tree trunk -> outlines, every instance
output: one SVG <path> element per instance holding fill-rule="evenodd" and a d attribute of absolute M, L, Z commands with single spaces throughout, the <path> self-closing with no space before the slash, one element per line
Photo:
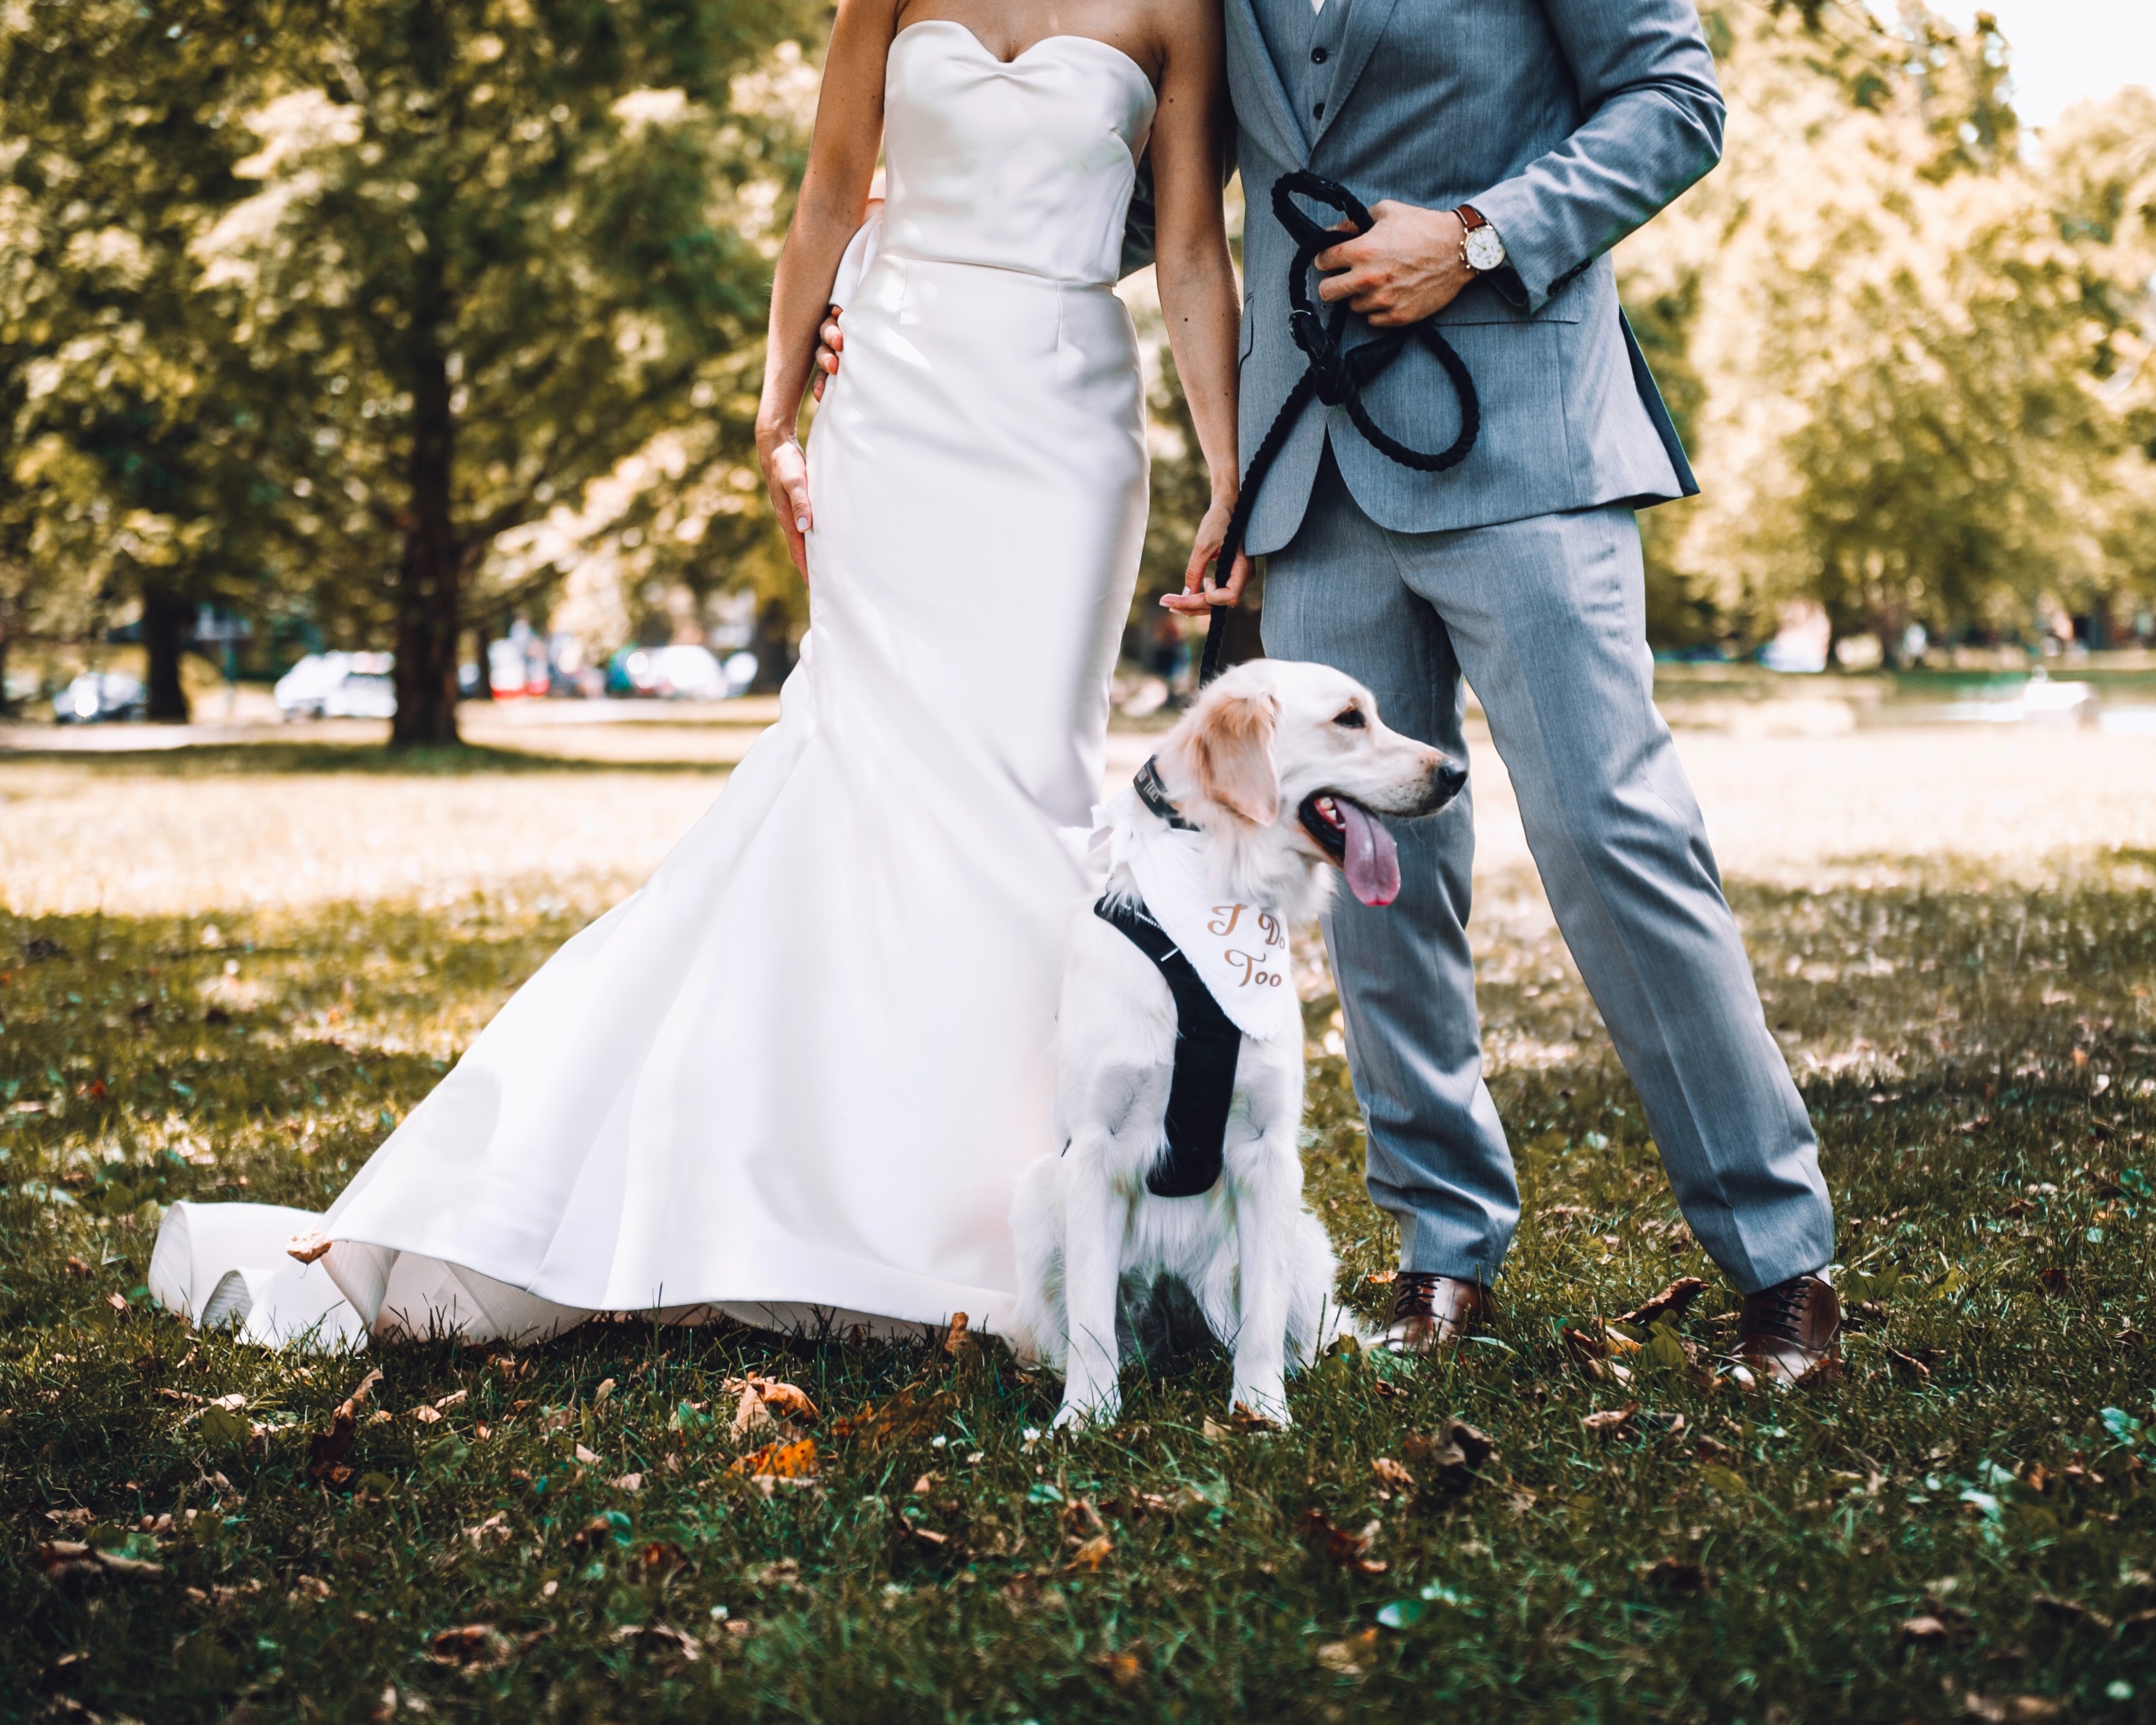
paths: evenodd
<path fill-rule="evenodd" d="M 182 676 L 182 660 L 191 608 L 179 595 L 161 584 L 146 580 L 141 587 L 141 633 L 147 659 L 146 716 L 152 722 L 187 723 L 191 716 Z"/>
<path fill-rule="evenodd" d="M 453 512 L 454 417 L 450 404 L 452 385 L 437 334 L 442 307 L 439 264 L 426 272 L 434 278 L 417 297 L 408 373 L 414 406 L 404 545 L 398 587 L 394 640 L 397 707 L 390 742 L 393 749 L 455 746 L 459 741 L 457 727 L 457 651 L 460 634 L 461 549 L 457 542 Z M 432 252 L 422 263 L 433 265 Z"/>

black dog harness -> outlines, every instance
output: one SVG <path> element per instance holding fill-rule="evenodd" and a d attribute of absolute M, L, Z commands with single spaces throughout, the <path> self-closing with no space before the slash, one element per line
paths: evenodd
<path fill-rule="evenodd" d="M 1318 254 L 1368 231 L 1374 222 L 1368 210 L 1344 187 L 1306 171 L 1294 171 L 1275 181 L 1271 198 L 1275 216 L 1298 244 L 1288 275 L 1291 334 L 1309 362 L 1249 464 L 1215 566 L 1224 580 L 1241 546 L 1265 476 L 1313 398 L 1328 407 L 1343 407 L 1358 433 L 1389 459 L 1416 471 L 1437 474 L 1455 466 L 1470 454 L 1479 435 L 1480 409 L 1476 388 L 1466 364 L 1430 319 L 1384 332 L 1349 350 L 1341 346 L 1351 310 L 1345 299 L 1335 305 L 1329 321 L 1322 319 L 1308 291 L 1308 278 Z M 1453 444 L 1441 452 L 1421 452 L 1394 439 L 1374 422 L 1362 402 L 1362 393 L 1413 340 L 1420 340 L 1444 368 L 1460 406 L 1460 429 Z M 1226 634 L 1227 607 L 1212 611 L 1199 675 L 1200 686 L 1217 675 Z M 1354 233 L 1322 227 L 1293 203 L 1299 195 L 1344 215 Z"/>
<path fill-rule="evenodd" d="M 1210 1190 L 1220 1178 L 1224 1161 L 1224 1140 L 1243 1034 L 1222 1009 L 1188 959 L 1141 904 L 1104 897 L 1093 906 L 1095 914 L 1124 934 L 1158 968 L 1174 1000 L 1178 1026 L 1164 1125 L 1168 1149 L 1146 1174 L 1146 1189 L 1156 1196 L 1175 1198 L 1200 1195 Z"/>

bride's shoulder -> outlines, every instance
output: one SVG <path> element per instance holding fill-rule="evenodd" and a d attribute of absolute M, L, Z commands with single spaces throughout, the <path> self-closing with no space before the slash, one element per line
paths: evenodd
<path fill-rule="evenodd" d="M 1218 60 L 1225 38 L 1223 0 L 1133 0 L 1161 42 L 1164 60 L 1172 66 L 1178 58 Z"/>

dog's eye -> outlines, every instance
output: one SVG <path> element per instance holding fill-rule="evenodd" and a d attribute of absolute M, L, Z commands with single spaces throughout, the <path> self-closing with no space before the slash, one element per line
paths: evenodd
<path fill-rule="evenodd" d="M 1338 726 L 1348 728 L 1366 728 L 1366 718 L 1359 707 L 1352 706 L 1339 713 L 1332 722 Z"/>

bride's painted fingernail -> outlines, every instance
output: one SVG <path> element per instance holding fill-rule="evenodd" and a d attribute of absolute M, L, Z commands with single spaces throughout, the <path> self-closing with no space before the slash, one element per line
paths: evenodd
<path fill-rule="evenodd" d="M 796 518 L 795 524 L 798 531 L 804 532 L 808 530 L 808 518 L 805 516 L 802 516 Z"/>

